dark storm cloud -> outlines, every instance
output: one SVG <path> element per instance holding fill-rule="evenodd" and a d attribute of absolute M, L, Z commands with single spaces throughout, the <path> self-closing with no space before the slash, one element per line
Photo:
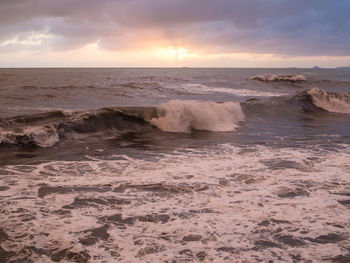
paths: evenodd
<path fill-rule="evenodd" d="M 0 42 L 14 37 L 25 38 L 29 33 L 38 32 L 49 33 L 56 36 L 55 41 L 51 40 L 45 43 L 47 48 L 56 49 L 70 49 L 79 47 L 99 40 L 99 45 L 103 48 L 117 50 L 123 48 L 135 47 L 150 39 L 161 39 L 170 45 L 190 45 L 197 48 L 201 48 L 215 52 L 233 52 L 274 53 L 287 56 L 304 55 L 350 55 L 350 0 L 344 0 L 302 0 L 214 0 L 131 0 L 127 1 L 115 0 L 0 0 Z"/>

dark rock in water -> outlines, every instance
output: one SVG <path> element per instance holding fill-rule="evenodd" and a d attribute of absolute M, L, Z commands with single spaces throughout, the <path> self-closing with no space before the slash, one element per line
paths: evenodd
<path fill-rule="evenodd" d="M 91 257 L 85 250 L 78 253 L 72 252 L 67 249 L 64 249 L 51 255 L 51 260 L 55 262 L 59 262 L 65 259 L 72 262 L 81 263 L 87 263 Z"/>
<path fill-rule="evenodd" d="M 305 242 L 290 235 L 276 235 L 275 238 L 278 241 L 286 245 L 293 247 L 297 247 L 304 246 L 305 244 Z"/>
<path fill-rule="evenodd" d="M 305 238 L 309 241 L 316 243 L 323 244 L 332 243 L 336 243 L 340 241 L 346 240 L 347 238 L 343 235 L 332 233 L 330 233 L 326 235 L 321 235 L 315 238 Z"/>
<path fill-rule="evenodd" d="M 189 234 L 191 235 L 184 236 L 182 240 L 187 242 L 198 241 L 202 239 L 202 236 L 201 235 L 197 235 Z"/>
<path fill-rule="evenodd" d="M 313 69 L 322 69 L 318 66 L 314 66 Z"/>

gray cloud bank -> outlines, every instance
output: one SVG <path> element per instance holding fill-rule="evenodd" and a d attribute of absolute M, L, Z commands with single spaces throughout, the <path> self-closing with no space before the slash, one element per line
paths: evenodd
<path fill-rule="evenodd" d="M 144 45 L 151 39 L 161 39 L 168 45 L 188 45 L 198 48 L 202 48 L 211 52 L 233 52 L 272 53 L 284 56 L 308 56 L 313 55 L 350 56 L 350 0 L 205 0 L 60 0 L 0 0 L 0 43 L 6 43 L 0 46 L 0 51 L 5 52 L 20 50 L 24 48 L 36 50 L 48 49 L 57 50 L 64 50 L 78 48 L 90 43 L 98 41 L 101 48 L 112 50 L 119 50 L 137 47 Z M 27 39 L 37 33 L 50 34 L 54 38 L 47 38 L 43 35 L 41 40 L 37 44 L 33 39 L 33 45 L 23 45 L 20 40 Z M 16 37 L 17 42 L 3 42 Z"/>

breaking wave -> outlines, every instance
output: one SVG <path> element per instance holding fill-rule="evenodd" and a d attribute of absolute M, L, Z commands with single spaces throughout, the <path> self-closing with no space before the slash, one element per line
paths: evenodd
<path fill-rule="evenodd" d="M 11 145 L 49 147 L 62 140 L 71 140 L 79 142 L 88 138 L 107 139 L 113 139 L 128 133 L 141 134 L 157 131 L 184 133 L 199 130 L 218 132 L 234 131 L 244 119 L 256 115 L 272 115 L 290 116 L 305 112 L 309 113 L 318 112 L 350 113 L 350 93 L 328 92 L 321 89 L 313 88 L 291 96 L 276 96 L 265 99 L 251 99 L 241 103 L 229 102 L 218 103 L 207 101 L 182 101 L 178 100 L 170 101 L 157 107 L 126 107 L 104 108 L 98 110 L 85 112 L 57 111 L 40 114 L 0 119 L 0 145 Z"/>
<path fill-rule="evenodd" d="M 311 96 L 312 101 L 314 105 L 325 110 L 329 112 L 342 113 L 350 113 L 350 94 L 348 93 L 332 92 L 326 92 L 320 89 L 316 88 L 311 89 L 306 92 Z"/>
<path fill-rule="evenodd" d="M 159 107 L 136 107 L 104 108 L 96 111 L 84 112 L 79 112 L 59 111 L 27 116 L 21 116 L 0 120 L 0 144 L 10 144 L 49 147 L 53 145 L 62 139 L 78 141 L 93 137 L 106 139 L 111 138 L 115 138 L 129 132 L 142 134 L 158 128 L 163 131 L 170 132 L 189 132 L 193 130 L 220 131 L 231 131 L 235 130 L 239 121 L 243 120 L 243 114 L 239 103 L 228 102 L 224 103 L 186 101 L 171 101 Z"/>
<path fill-rule="evenodd" d="M 229 102 L 219 103 L 211 102 L 183 101 L 175 100 L 164 104 L 159 107 L 160 116 L 156 118 L 152 118 L 150 122 L 162 130 L 169 132 L 189 132 L 192 130 L 201 130 L 221 132 L 226 131 L 232 131 L 236 129 L 238 125 L 238 122 L 243 120 L 244 116 L 239 103 Z"/>
<path fill-rule="evenodd" d="M 276 82 L 280 81 L 295 82 L 305 81 L 306 80 L 304 76 L 302 75 L 267 75 L 263 76 L 255 76 L 250 79 L 255 80 L 266 82 Z"/>
<path fill-rule="evenodd" d="M 241 103 L 242 106 L 245 111 L 251 114 L 269 114 L 278 115 L 295 114 L 298 112 L 316 112 L 325 111 L 335 113 L 350 113 L 350 93 L 334 92 L 327 92 L 318 88 L 313 88 L 308 90 L 300 92 L 295 95 L 289 96 L 284 96 L 272 97 L 265 99 L 251 99 Z"/>
<path fill-rule="evenodd" d="M 59 136 L 56 128 L 52 125 L 45 126 L 38 126 L 28 127 L 20 129 L 10 130 L 0 130 L 0 143 L 5 144 L 34 145 L 42 147 L 49 147 L 53 145 L 59 141 Z"/>
<path fill-rule="evenodd" d="M 153 113 L 153 108 L 106 108 L 95 111 L 87 112 L 65 112 L 61 111 L 25 116 L 21 116 L 0 120 L 0 144 L 10 144 L 34 146 L 49 147 L 53 145 L 62 139 L 79 140 L 83 140 L 88 137 L 107 138 L 112 138 L 127 132 L 134 131 L 132 132 L 144 131 L 147 129 L 152 129 L 152 125 L 148 123 L 145 119 L 150 118 Z"/>

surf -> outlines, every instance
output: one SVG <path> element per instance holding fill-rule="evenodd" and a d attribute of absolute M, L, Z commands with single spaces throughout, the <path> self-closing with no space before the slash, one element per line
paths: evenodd
<path fill-rule="evenodd" d="M 185 101 L 175 100 L 161 105 L 158 109 L 159 117 L 153 118 L 149 122 L 164 131 L 169 132 L 183 132 L 187 133 L 193 130 L 199 130 L 221 132 L 233 131 L 238 127 L 238 123 L 244 120 L 244 115 L 239 103 L 230 102 L 218 103 L 208 101 L 204 102 L 194 101 Z"/>
<path fill-rule="evenodd" d="M 158 106 L 148 107 L 114 107 L 82 112 L 64 111 L 58 111 L 0 119 L 0 145 L 12 145 L 29 146 L 50 147 L 63 140 L 73 141 L 77 142 L 91 138 L 104 139 L 111 139 L 120 137 L 127 133 L 142 134 L 155 131 L 177 133 L 189 133 L 197 131 L 220 132 L 233 132 L 248 118 L 253 118 L 257 116 L 280 116 L 284 118 L 290 116 L 307 113 L 307 114 L 320 113 L 324 112 L 350 114 L 350 93 L 328 92 L 318 88 L 313 88 L 290 96 L 275 96 L 263 99 L 254 98 L 240 103 L 236 102 L 195 101 L 191 100 L 172 100 Z"/>
<path fill-rule="evenodd" d="M 281 81 L 290 82 L 297 82 L 306 81 L 306 78 L 302 75 L 263 75 L 259 76 L 255 76 L 250 79 L 264 82 L 277 82 Z"/>

